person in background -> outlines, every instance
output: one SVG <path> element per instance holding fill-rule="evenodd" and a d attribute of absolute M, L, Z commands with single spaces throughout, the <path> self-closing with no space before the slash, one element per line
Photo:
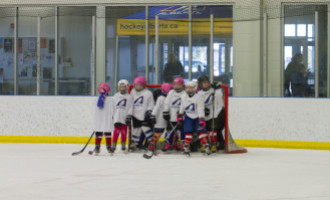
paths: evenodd
<path fill-rule="evenodd" d="M 164 82 L 168 83 L 172 83 L 174 78 L 177 77 L 184 77 L 184 69 L 182 65 L 178 60 L 176 55 L 173 53 L 171 54 L 170 54 L 168 63 L 165 64 L 165 68 L 163 74 L 163 76 Z"/>
<path fill-rule="evenodd" d="M 292 74 L 291 78 L 290 78 L 292 94 L 293 97 L 304 97 L 308 96 L 308 87 L 306 71 L 305 67 L 302 65 L 300 65 L 298 71 Z"/>
<path fill-rule="evenodd" d="M 290 62 L 285 70 L 284 75 L 284 96 L 292 96 L 290 89 L 290 85 L 291 77 L 294 73 L 298 72 L 302 67 L 305 68 L 304 64 L 300 63 L 303 61 L 303 57 L 301 53 L 297 53 L 293 58 L 292 56 L 291 62 Z"/>

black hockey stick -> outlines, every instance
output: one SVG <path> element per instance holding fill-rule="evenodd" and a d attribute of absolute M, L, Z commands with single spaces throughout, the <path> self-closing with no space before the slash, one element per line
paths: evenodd
<path fill-rule="evenodd" d="M 83 153 L 86 148 L 88 145 L 93 136 L 94 136 L 95 132 L 93 132 L 85 146 L 84 146 L 82 150 L 81 148 L 81 150 L 77 152 L 73 152 L 72 155 L 73 156 L 79 155 L 79 154 Z"/>
<path fill-rule="evenodd" d="M 153 157 L 154 155 L 157 156 L 158 155 L 157 150 L 157 148 L 155 144 L 154 146 L 154 150 L 153 148 L 152 154 L 148 155 L 149 154 L 143 154 L 143 157 L 147 159 L 149 159 Z M 175 130 L 177 126 L 177 125 L 173 127 L 172 125 L 172 129 L 171 132 L 175 131 Z M 166 132 L 166 129 L 165 130 Z"/>

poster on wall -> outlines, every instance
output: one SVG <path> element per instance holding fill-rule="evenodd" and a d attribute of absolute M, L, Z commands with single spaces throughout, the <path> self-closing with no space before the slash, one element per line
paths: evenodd
<path fill-rule="evenodd" d="M 37 43 L 36 38 L 30 38 L 28 41 L 28 50 L 32 52 L 36 52 L 36 48 L 37 44 L 35 43 Z"/>
<path fill-rule="evenodd" d="M 13 52 L 13 40 L 11 38 L 8 38 L 4 39 L 4 50 L 6 53 L 11 52 Z"/>
<path fill-rule="evenodd" d="M 55 40 L 51 39 L 50 41 L 49 39 L 49 53 L 55 53 Z"/>
<path fill-rule="evenodd" d="M 52 68 L 50 67 L 47 67 L 43 68 L 43 78 L 46 79 L 51 79 L 52 77 Z"/>
<path fill-rule="evenodd" d="M 40 38 L 40 48 L 47 48 L 47 39 L 45 38 Z"/>
<path fill-rule="evenodd" d="M 22 45 L 23 41 L 21 37 L 19 40 L 18 38 L 18 52 L 21 53 L 22 53 L 22 49 L 23 43 Z"/>

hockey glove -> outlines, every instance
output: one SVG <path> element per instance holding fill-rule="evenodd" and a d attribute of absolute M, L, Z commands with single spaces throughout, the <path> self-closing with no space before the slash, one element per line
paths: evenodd
<path fill-rule="evenodd" d="M 183 123 L 183 114 L 178 113 L 177 116 L 177 121 L 178 125 L 182 125 Z"/>
<path fill-rule="evenodd" d="M 213 88 L 216 89 L 220 89 L 221 87 L 221 82 L 214 82 L 212 85 Z"/>
<path fill-rule="evenodd" d="M 205 114 L 205 116 L 209 116 L 210 112 L 210 109 L 209 108 L 205 108 L 204 110 Z"/>
<path fill-rule="evenodd" d="M 129 126 L 131 125 L 132 117 L 131 115 L 128 115 L 126 119 L 126 125 Z"/>
<path fill-rule="evenodd" d="M 150 121 L 153 125 L 156 124 L 156 117 L 153 115 L 150 116 Z"/>
<path fill-rule="evenodd" d="M 171 120 L 170 119 L 170 115 L 169 112 L 163 112 L 163 118 L 167 121 Z"/>
<path fill-rule="evenodd" d="M 201 130 L 205 128 L 206 124 L 205 119 L 203 118 L 199 118 L 199 129 Z"/>
<path fill-rule="evenodd" d="M 150 119 L 152 111 L 151 110 L 147 110 L 145 114 L 145 121 L 148 121 Z"/>

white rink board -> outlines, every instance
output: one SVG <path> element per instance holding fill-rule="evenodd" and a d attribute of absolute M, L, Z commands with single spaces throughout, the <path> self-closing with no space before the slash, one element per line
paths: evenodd
<path fill-rule="evenodd" d="M 330 142 L 330 125 L 329 121 L 330 117 L 330 99 L 284 98 L 236 98 L 234 97 L 229 99 L 229 126 L 235 139 L 249 139 L 272 140 L 297 141 Z"/>
<path fill-rule="evenodd" d="M 25 135 L 48 136 L 90 136 L 93 128 L 93 110 L 92 105 L 95 97 L 58 97 L 42 96 L 38 97 L 34 96 L 1 96 L 0 101 L 0 121 L 3 125 L 0 126 L 0 135 Z"/>
<path fill-rule="evenodd" d="M 229 99 L 229 123 L 232 134 L 235 139 L 249 139 L 295 141 L 315 141 L 330 142 L 330 99 L 309 99 L 287 98 L 240 98 L 234 97 Z M 92 116 L 95 97 L 68 97 L 60 96 L 56 97 L 48 96 L 1 96 L 0 101 L 0 135 L 25 135 L 48 136 L 88 136 L 91 134 L 93 121 Z"/>

